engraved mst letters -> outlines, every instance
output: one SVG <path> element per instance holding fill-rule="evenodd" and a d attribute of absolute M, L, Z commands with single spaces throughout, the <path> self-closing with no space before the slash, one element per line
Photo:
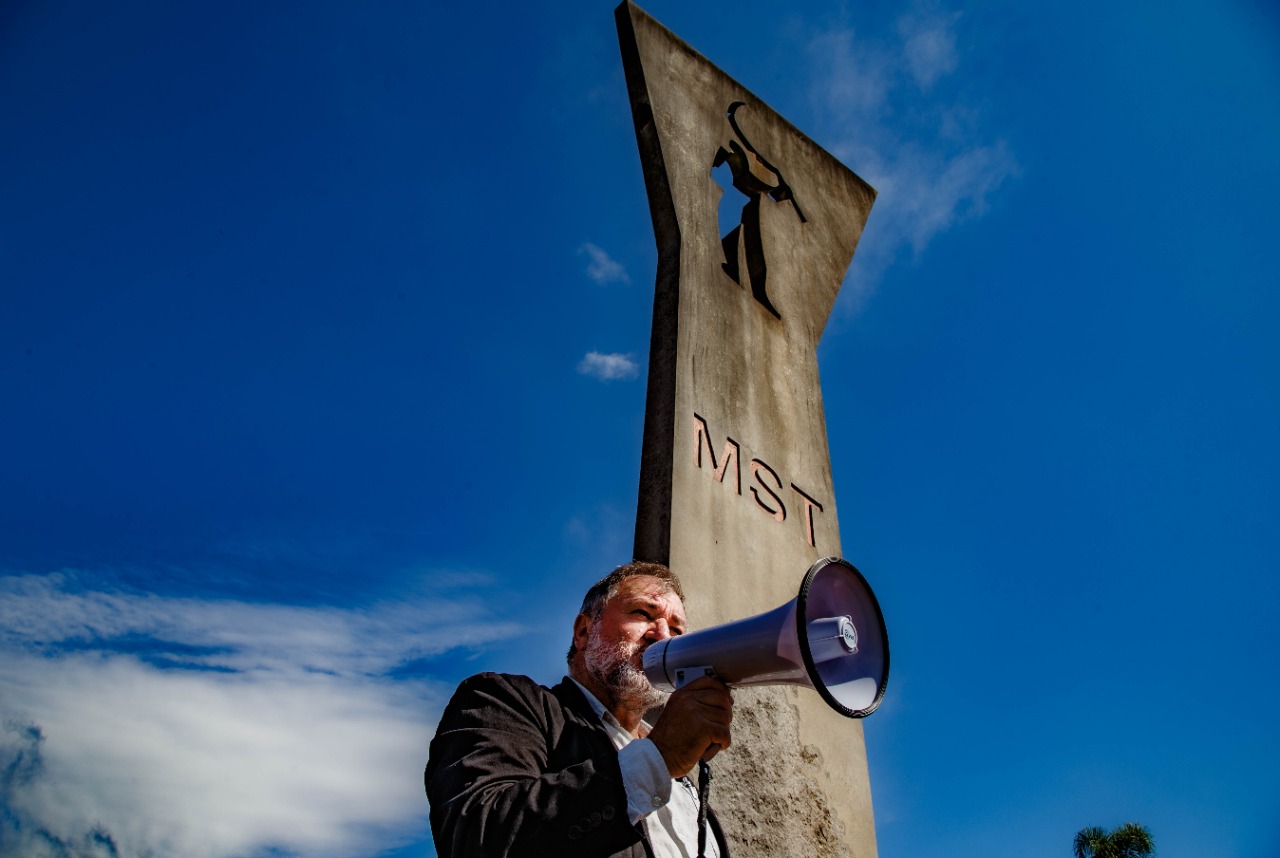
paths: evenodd
<path fill-rule="evenodd" d="M 727 436 L 718 465 L 711 439 L 711 435 L 705 419 L 694 412 L 693 419 L 694 441 L 694 465 L 703 469 L 703 451 L 705 447 L 712 477 L 723 484 L 732 464 L 732 475 L 735 494 L 742 495 L 740 456 L 740 444 Z M 754 484 L 749 489 L 756 507 L 779 524 L 787 520 L 787 509 L 780 493 L 784 493 L 784 481 L 776 470 L 759 458 L 750 460 L 750 469 Z M 816 548 L 814 510 L 821 514 L 823 506 L 794 483 L 789 483 L 790 490 L 796 494 L 803 505 L 804 521 L 804 535 L 808 544 Z"/>

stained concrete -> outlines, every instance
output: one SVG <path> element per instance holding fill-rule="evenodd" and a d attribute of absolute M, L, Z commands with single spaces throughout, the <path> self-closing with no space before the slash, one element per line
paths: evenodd
<path fill-rule="evenodd" d="M 794 598 L 804 573 L 816 559 L 842 553 L 815 350 L 874 200 L 875 191 L 775 112 L 629 1 L 615 11 L 659 256 L 656 284 L 635 550 L 637 558 L 666 562 L 682 576 L 690 616 L 699 627 L 757 614 Z M 873 858 L 876 846 L 862 724 L 833 713 L 810 689 L 776 688 L 738 690 L 732 749 L 716 757 L 713 803 L 722 817 L 735 856 L 817 855 Z M 720 224 L 721 193 L 734 193 L 740 217 Z M 725 192 L 711 174 L 716 167 L 733 181 Z"/>

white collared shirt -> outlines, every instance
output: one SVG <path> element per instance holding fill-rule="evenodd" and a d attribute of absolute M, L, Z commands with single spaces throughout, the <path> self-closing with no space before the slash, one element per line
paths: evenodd
<path fill-rule="evenodd" d="M 619 753 L 619 761 L 628 803 L 628 813 L 630 822 L 643 824 L 656 858 L 697 858 L 698 806 L 696 789 L 687 778 L 672 780 L 661 753 L 651 740 L 634 738 L 589 690 L 574 680 L 601 721 Z M 714 835 L 708 829 L 706 847 L 707 858 L 718 858 L 719 854 Z"/>

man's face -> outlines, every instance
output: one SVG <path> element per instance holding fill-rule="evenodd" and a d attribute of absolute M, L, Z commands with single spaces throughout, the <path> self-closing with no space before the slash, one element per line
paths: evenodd
<path fill-rule="evenodd" d="M 586 671 L 589 677 L 608 690 L 616 703 L 633 712 L 642 713 L 665 700 L 665 694 L 652 688 L 642 670 L 643 652 L 651 644 L 685 632 L 686 624 L 682 601 L 661 580 L 648 576 L 634 576 L 623 581 L 614 596 L 605 606 L 600 617 L 593 622 L 581 615 L 575 627 L 575 643 L 583 653 Z"/>

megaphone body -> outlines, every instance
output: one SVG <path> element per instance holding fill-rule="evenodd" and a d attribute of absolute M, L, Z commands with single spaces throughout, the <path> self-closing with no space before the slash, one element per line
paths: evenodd
<path fill-rule="evenodd" d="M 795 599 L 763 614 L 675 637 L 650 645 L 643 654 L 643 669 L 653 687 L 672 691 L 703 672 L 710 672 L 732 687 L 789 684 L 815 688 L 832 709 L 848 717 L 861 718 L 878 708 L 887 687 L 889 660 L 887 631 L 877 600 L 860 572 L 846 561 L 830 556 L 811 566 Z"/>

